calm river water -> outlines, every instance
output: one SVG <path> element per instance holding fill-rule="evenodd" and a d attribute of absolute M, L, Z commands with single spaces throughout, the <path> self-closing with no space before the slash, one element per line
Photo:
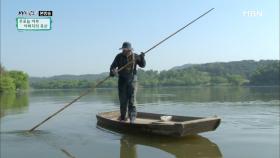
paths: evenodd
<path fill-rule="evenodd" d="M 1 95 L 1 158 L 61 158 L 65 157 L 86 158 L 92 157 L 101 158 L 115 158 L 119 157 L 124 158 L 170 158 L 174 157 L 183 158 L 217 158 L 221 157 L 230 158 L 279 158 L 279 118 L 280 114 L 279 87 L 189 87 L 185 88 L 139 88 L 137 95 L 137 105 L 138 111 L 161 113 L 190 116 L 210 116 L 217 115 L 222 118 L 221 124 L 216 131 L 209 132 L 194 136 L 190 136 L 180 139 L 140 135 L 133 135 L 110 132 L 96 127 L 96 119 L 95 115 L 100 112 L 115 110 L 119 109 L 117 89 L 98 89 L 83 98 L 52 119 L 44 124 L 32 135 L 24 132 L 38 123 L 80 94 L 84 90 L 35 90 L 25 94 L 9 94 Z"/>

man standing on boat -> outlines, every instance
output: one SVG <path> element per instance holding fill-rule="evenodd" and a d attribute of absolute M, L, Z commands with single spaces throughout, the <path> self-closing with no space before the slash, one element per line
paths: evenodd
<path fill-rule="evenodd" d="M 130 43 L 128 42 L 124 42 L 121 48 L 122 52 L 118 54 L 117 55 L 111 65 L 110 70 L 110 76 L 115 76 L 118 74 L 119 79 L 118 80 L 118 89 L 120 105 L 120 111 L 121 115 L 119 119 L 121 120 L 119 121 L 125 121 L 127 120 L 126 116 L 127 110 L 128 108 L 128 115 L 131 123 L 133 123 L 136 117 L 136 108 L 135 103 L 137 80 L 137 75 L 136 77 L 137 71 L 137 65 L 138 65 L 143 68 L 145 67 L 146 63 L 144 56 L 146 54 L 142 53 L 139 55 L 135 53 L 133 53 L 133 49 Z M 133 60 L 132 64 L 126 67 L 122 70 L 118 72 L 117 68 L 119 69 Z"/>

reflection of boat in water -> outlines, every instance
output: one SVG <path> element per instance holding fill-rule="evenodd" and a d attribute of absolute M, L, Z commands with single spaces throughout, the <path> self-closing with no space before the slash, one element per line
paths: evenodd
<path fill-rule="evenodd" d="M 212 142 L 208 139 L 199 135 L 190 135 L 183 137 L 176 137 L 158 136 L 154 135 L 150 136 L 143 134 L 122 134 L 120 141 L 120 158 L 137 158 L 137 145 L 141 145 L 149 147 L 157 148 L 170 154 L 177 158 L 222 158 L 222 154 L 219 149 L 218 145 Z M 100 129 L 111 133 L 112 131 L 118 133 L 121 132 L 117 129 L 113 129 L 107 130 L 98 126 L 96 126 Z"/>
<path fill-rule="evenodd" d="M 198 135 L 188 136 L 183 138 L 177 139 L 179 138 L 162 137 L 156 136 L 158 137 L 147 137 L 144 135 L 123 135 L 120 141 L 120 157 L 123 158 L 136 158 L 137 156 L 137 145 L 142 145 L 156 148 L 166 152 L 173 155 L 174 157 L 179 158 L 206 158 L 204 157 L 211 158 L 221 158 L 222 156 L 218 146 L 214 143 L 209 140 L 208 139 Z"/>
<path fill-rule="evenodd" d="M 133 123 L 128 122 L 130 121 L 122 122 L 118 120 L 119 116 L 120 116 L 119 111 L 112 111 L 110 112 L 106 112 L 100 113 L 96 115 L 98 121 L 97 124 L 102 127 L 110 129 L 118 129 L 119 131 L 137 133 L 145 133 L 157 135 L 161 135 L 181 137 L 188 135 L 191 135 L 203 132 L 212 131 L 216 129 L 219 125 L 221 120 L 218 116 L 208 117 L 197 117 L 181 116 L 173 115 L 167 116 L 164 114 L 160 114 L 140 112 L 137 113 L 137 117 Z M 162 120 L 163 117 L 170 118 L 167 120 Z"/>

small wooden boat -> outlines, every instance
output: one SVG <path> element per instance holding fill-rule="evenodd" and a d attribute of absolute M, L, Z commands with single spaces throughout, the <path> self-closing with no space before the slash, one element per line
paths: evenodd
<path fill-rule="evenodd" d="M 144 133 L 169 136 L 182 137 L 187 135 L 191 135 L 209 131 L 214 131 L 219 125 L 221 121 L 220 117 L 215 116 L 211 117 L 195 117 L 179 116 L 171 115 L 169 116 L 165 114 L 158 114 L 141 112 L 137 112 L 137 117 L 133 123 L 130 123 L 130 121 L 119 121 L 118 119 L 120 115 L 119 111 L 113 111 L 109 112 L 103 112 L 96 115 L 97 119 L 97 125 L 101 127 L 121 132 L 129 132 Z M 168 118 L 168 120 L 164 120 L 163 117 Z"/>

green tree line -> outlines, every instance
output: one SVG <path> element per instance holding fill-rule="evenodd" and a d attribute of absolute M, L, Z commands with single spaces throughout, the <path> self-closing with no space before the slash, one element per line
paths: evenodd
<path fill-rule="evenodd" d="M 149 70 L 145 71 L 141 69 L 138 70 L 138 84 L 143 87 L 173 86 L 202 86 L 225 85 L 241 86 L 244 85 L 279 85 L 279 72 L 280 68 L 279 64 L 279 60 L 262 60 L 257 62 L 252 60 L 243 60 L 245 61 L 226 62 L 222 62 L 202 64 L 190 65 L 178 67 L 168 70 L 159 71 Z M 88 75 L 86 79 L 84 79 L 80 76 L 67 76 L 59 77 L 59 76 L 48 78 L 41 79 L 37 78 L 32 79 L 31 87 L 35 88 L 50 89 L 83 88 L 89 88 L 93 86 L 93 85 L 107 74 L 102 73 L 99 77 L 95 75 L 92 77 Z M 117 87 L 117 77 L 110 79 L 103 83 L 100 87 Z M 95 78 L 91 80 L 89 78 Z"/>
<path fill-rule="evenodd" d="M 6 71 L 2 65 L 0 65 L 0 93 L 5 92 L 15 92 L 20 90 L 24 90 L 28 89 L 29 85 L 28 74 L 21 71 L 15 71 L 17 70 L 10 71 Z"/>

